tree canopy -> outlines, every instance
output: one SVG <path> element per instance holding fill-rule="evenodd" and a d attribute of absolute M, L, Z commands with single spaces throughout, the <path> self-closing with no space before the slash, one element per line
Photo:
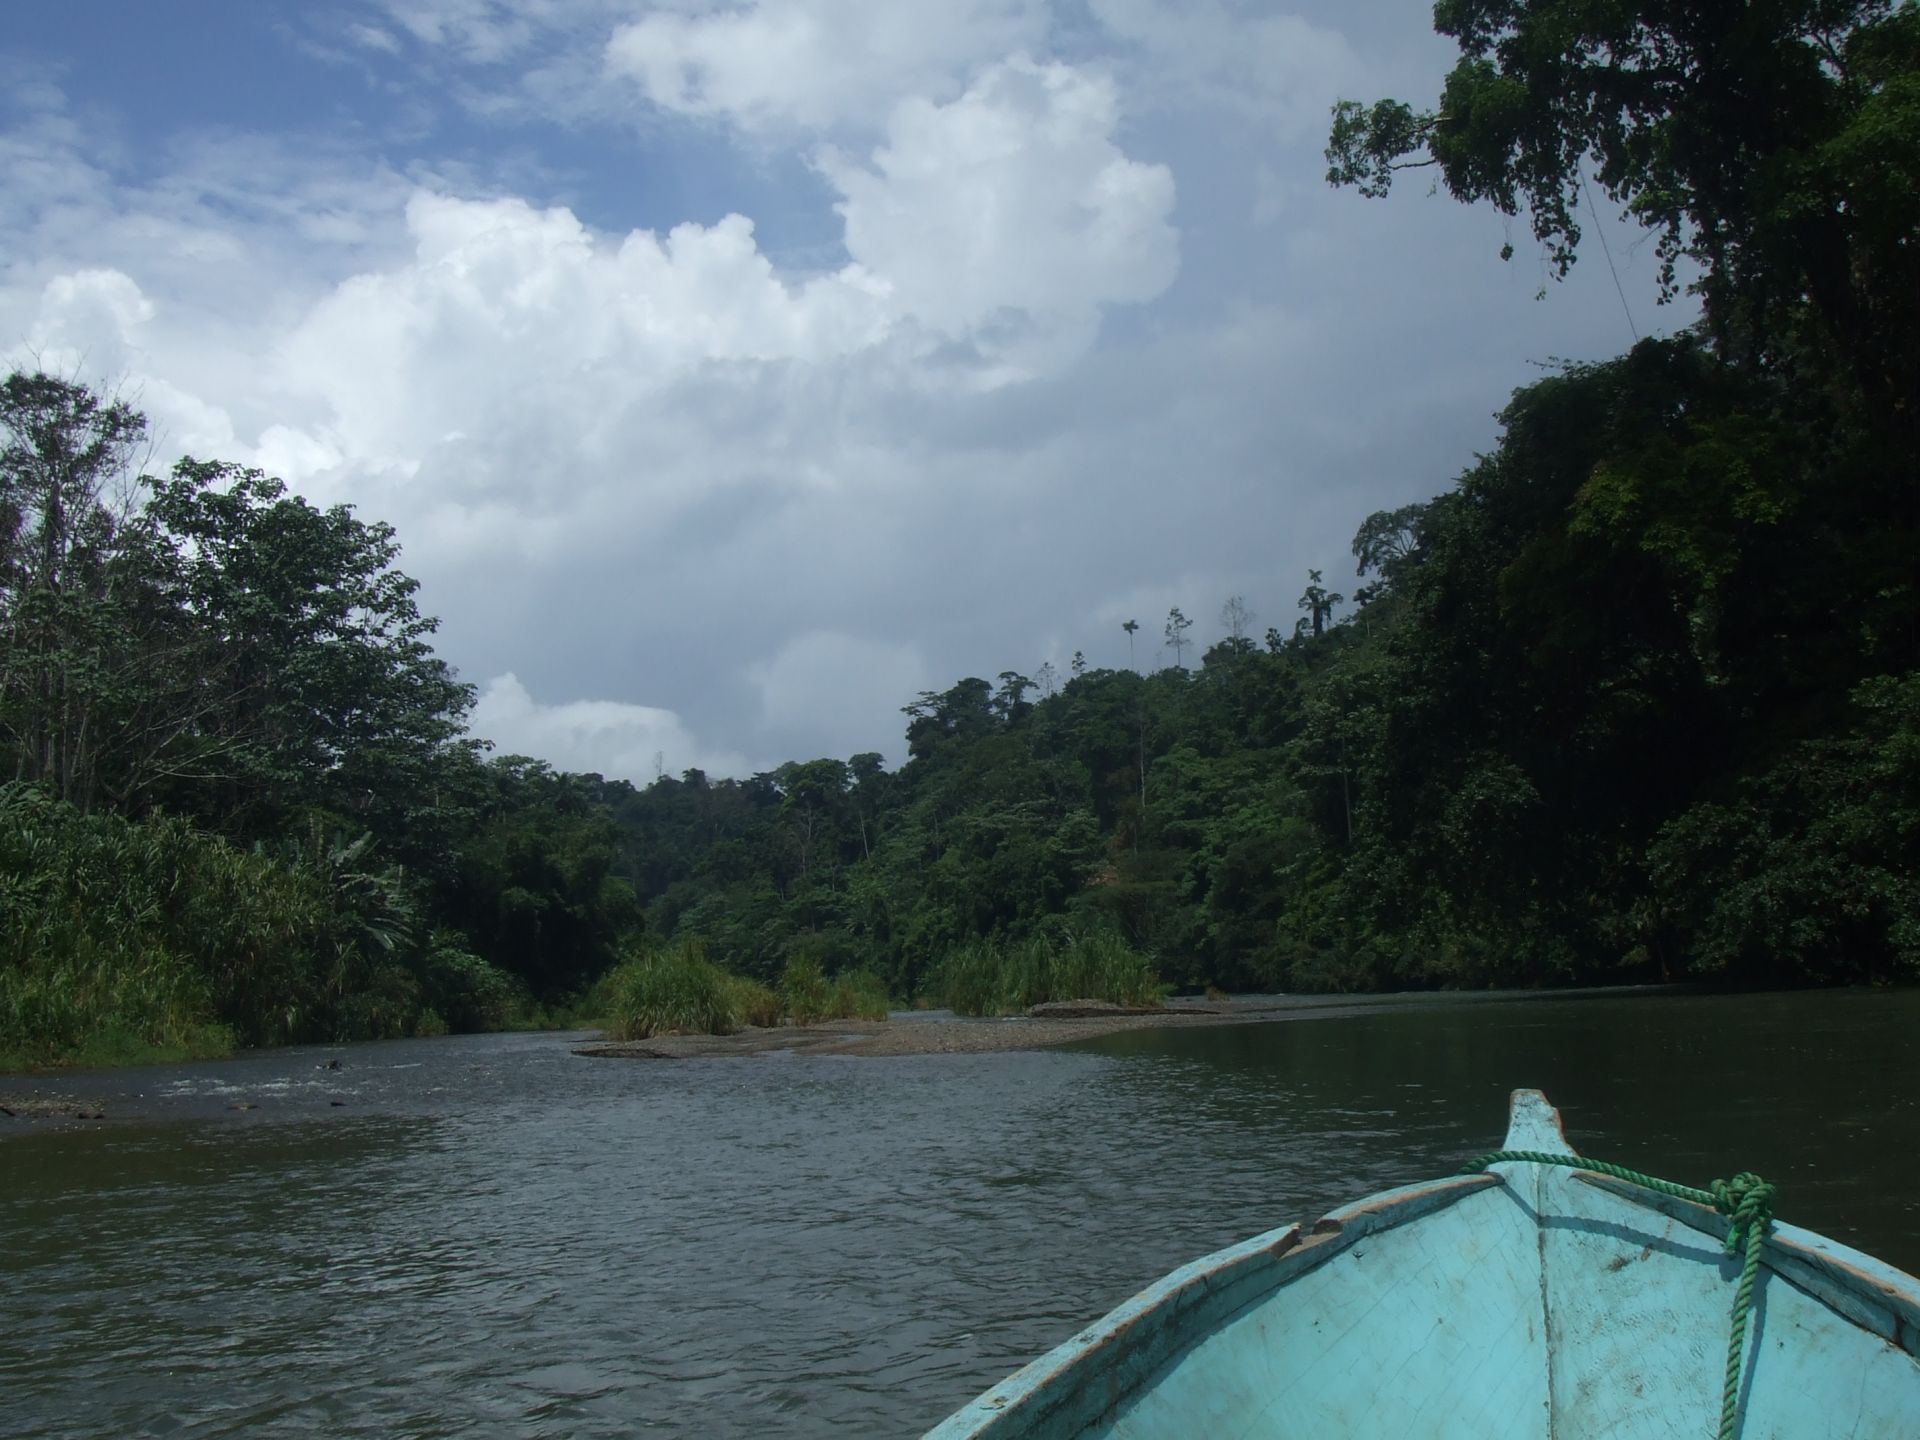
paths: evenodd
<path fill-rule="evenodd" d="M 1690 262 L 1723 354 L 1783 357 L 1809 346 L 1833 351 L 1878 417 L 1911 433 L 1920 375 L 1920 298 L 1920 11 L 1908 0 L 1798 0 L 1753 5 L 1697 0 L 1439 0 L 1434 28 L 1457 41 L 1461 56 L 1430 109 L 1395 100 L 1337 103 L 1327 153 L 1330 181 L 1382 195 L 1402 168 L 1435 166 L 1452 195 L 1527 217 L 1560 274 L 1573 264 L 1582 236 L 1580 213 L 1588 179 L 1659 236 L 1663 287 L 1671 295 Z"/>

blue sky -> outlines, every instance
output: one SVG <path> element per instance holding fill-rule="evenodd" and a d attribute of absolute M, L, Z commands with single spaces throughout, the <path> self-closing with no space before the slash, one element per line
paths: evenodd
<path fill-rule="evenodd" d="M 1440 491 L 1496 436 L 1491 414 L 1552 359 L 1612 355 L 1631 334 L 1600 254 L 1555 284 L 1523 224 L 1434 195 L 1418 176 L 1380 203 L 1325 187 L 1321 150 L 1334 97 L 1430 99 L 1451 57 L 1419 3 L 1268 5 L 1225 0 L 669 0 L 360 0 L 293 7 L 178 1 L 20 7 L 11 14 L 0 138 L 0 341 L 13 365 L 38 363 L 125 392 L 153 416 L 161 452 L 243 461 L 396 526 L 449 660 L 482 691 L 474 725 L 505 749 L 644 781 L 658 764 L 738 774 L 815 754 L 902 753 L 900 705 L 966 675 L 1126 660 L 1124 618 L 1156 637 L 1172 604 L 1210 641 L 1228 596 L 1285 629 L 1309 567 L 1350 576 L 1349 539 L 1367 512 Z M 1652 246 L 1609 216 L 1615 261 L 1640 333 L 1686 323 L 1684 307 L 1655 308 Z"/>

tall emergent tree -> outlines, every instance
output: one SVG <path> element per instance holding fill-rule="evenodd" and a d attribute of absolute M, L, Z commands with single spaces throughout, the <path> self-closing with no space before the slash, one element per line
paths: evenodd
<path fill-rule="evenodd" d="M 99 782 L 102 752 L 126 719 L 128 673 L 141 662 L 126 644 L 132 626 L 134 573 L 117 559 L 128 495 L 113 491 L 130 488 L 135 460 L 147 434 L 145 419 L 123 402 L 103 400 L 85 387 L 47 374 L 15 372 L 0 384 L 0 735 L 11 752 L 10 778 L 44 782 L 58 797 L 89 807 Z"/>
<path fill-rule="evenodd" d="M 1298 601 L 1298 608 L 1308 613 L 1296 624 L 1296 632 L 1304 635 L 1310 623 L 1312 635 L 1317 638 L 1324 634 L 1336 607 L 1344 602 L 1344 596 L 1328 591 L 1324 585 L 1322 571 L 1312 568 L 1309 572 L 1309 585 Z"/>
<path fill-rule="evenodd" d="M 1424 503 L 1411 503 L 1392 510 L 1372 513 L 1360 526 L 1352 543 L 1357 575 L 1363 578 L 1371 571 L 1379 574 L 1380 579 L 1356 592 L 1355 603 L 1363 605 L 1391 590 L 1397 576 L 1413 554 L 1417 544 L 1421 519 L 1427 508 Z"/>
<path fill-rule="evenodd" d="M 1166 647 L 1173 651 L 1176 668 L 1184 669 L 1184 651 L 1192 642 L 1186 637 L 1192 623 L 1183 613 L 1180 607 L 1175 606 L 1170 609 L 1164 629 Z"/>
<path fill-rule="evenodd" d="M 1220 610 L 1221 622 L 1236 653 L 1242 650 L 1253 625 L 1254 614 L 1242 595 L 1236 594 L 1229 597 Z"/>

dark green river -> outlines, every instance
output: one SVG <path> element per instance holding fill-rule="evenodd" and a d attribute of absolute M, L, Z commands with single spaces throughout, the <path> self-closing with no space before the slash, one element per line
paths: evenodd
<path fill-rule="evenodd" d="M 1400 1002 L 1245 1028 L 1136 1032 L 1053 1052 L 860 1059 L 784 1056 L 668 1062 L 577 1059 L 564 1037 L 508 1035 L 262 1053 L 229 1062 L 40 1081 L 110 1117 L 57 1133 L 0 1117 L 0 1435 L 12 1437 L 911 1435 L 1170 1268 L 1213 1248 L 1376 1189 L 1449 1171 L 1501 1139 L 1507 1090 L 1535 1085 L 1561 1105 L 1575 1147 L 1693 1184 L 1749 1167 L 1779 1184 L 1781 1216 L 1920 1271 L 1920 992 Z"/>

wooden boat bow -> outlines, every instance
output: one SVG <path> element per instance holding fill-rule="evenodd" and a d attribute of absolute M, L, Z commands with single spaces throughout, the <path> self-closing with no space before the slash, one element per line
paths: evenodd
<path fill-rule="evenodd" d="M 1183 1266 L 953 1414 L 927 1440 L 1157 1440 L 1216 1435 L 1256 1440 L 1433 1437 L 1437 1440 L 1694 1440 L 1714 1434 L 1721 1419 L 1729 1311 L 1742 1260 L 1725 1252 L 1728 1218 L 1711 1208 L 1578 1167 L 1497 1161 L 1484 1172 L 1402 1187 L 1352 1203 L 1308 1227 L 1284 1226 Z M 1734 1419 L 1741 1440 L 1802 1440 L 1814 1436 L 1911 1440 L 1920 1432 L 1920 1282 L 1870 1257 L 1791 1225 L 1773 1224 L 1762 1243 Z M 1505 1149 L 1574 1158 L 1555 1110 L 1537 1090 L 1513 1094 Z"/>

